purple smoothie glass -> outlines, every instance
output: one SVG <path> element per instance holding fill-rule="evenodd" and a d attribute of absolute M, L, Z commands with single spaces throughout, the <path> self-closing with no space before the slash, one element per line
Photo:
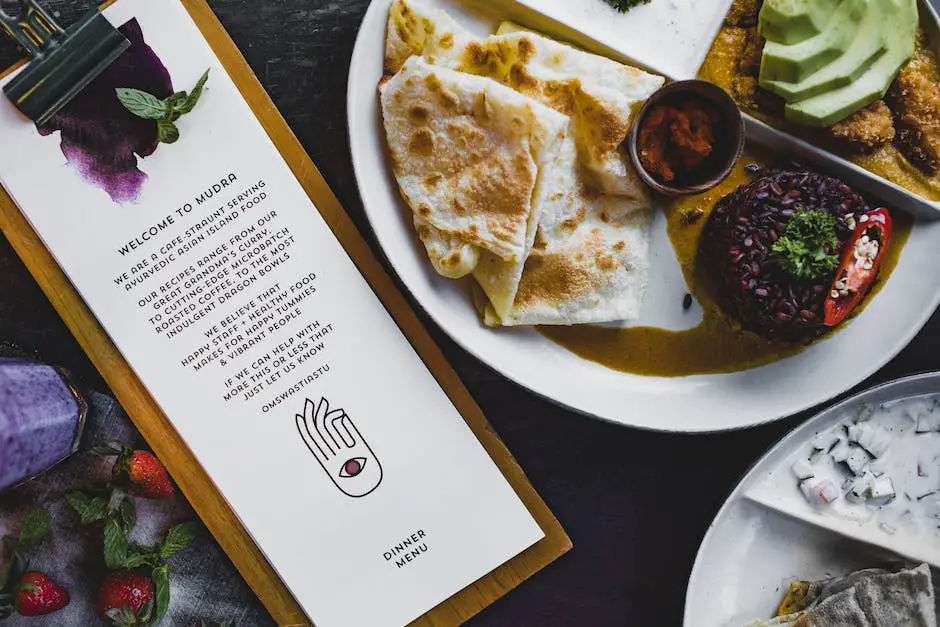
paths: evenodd
<path fill-rule="evenodd" d="M 87 411 L 87 404 L 65 371 L 52 366 L 26 360 L 3 358 L 0 362 L 0 493 L 47 470 L 73 453 L 78 449 Z"/>

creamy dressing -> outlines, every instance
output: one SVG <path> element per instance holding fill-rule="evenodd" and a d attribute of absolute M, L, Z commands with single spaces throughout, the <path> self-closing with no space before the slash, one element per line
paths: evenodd
<path fill-rule="evenodd" d="M 820 433 L 802 453 L 791 461 L 791 488 L 800 491 L 817 512 L 878 529 L 882 533 L 926 540 L 935 545 L 940 543 L 940 394 L 886 403 L 876 407 L 866 406 L 856 415 L 848 417 L 832 429 Z"/>

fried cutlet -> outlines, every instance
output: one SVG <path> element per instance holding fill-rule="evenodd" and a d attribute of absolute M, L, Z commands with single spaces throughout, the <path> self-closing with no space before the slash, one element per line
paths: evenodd
<path fill-rule="evenodd" d="M 828 132 L 831 138 L 848 149 L 857 152 L 868 152 L 886 143 L 893 141 L 895 137 L 892 112 L 883 100 L 878 100 L 829 128 Z"/>
<path fill-rule="evenodd" d="M 758 22 L 758 16 L 763 0 L 735 0 L 732 5 L 725 19 L 726 24 L 732 26 L 742 26 L 747 27 L 756 26 Z"/>
<path fill-rule="evenodd" d="M 761 113 L 775 117 L 783 117 L 785 102 L 778 96 L 759 87 L 757 76 L 738 74 L 732 79 L 732 96 L 742 109 L 751 113 Z"/>
<path fill-rule="evenodd" d="M 759 35 L 757 27 L 746 29 L 747 33 L 746 40 L 739 63 L 738 71 L 741 74 L 757 77 L 759 75 L 763 50 L 766 42 L 765 38 Z"/>
<path fill-rule="evenodd" d="M 937 65 L 932 55 L 919 45 L 914 58 L 899 74 L 890 91 L 890 102 L 894 112 L 897 129 L 897 144 L 902 153 L 919 167 L 930 173 L 940 171 L 940 87 L 937 82 Z"/>

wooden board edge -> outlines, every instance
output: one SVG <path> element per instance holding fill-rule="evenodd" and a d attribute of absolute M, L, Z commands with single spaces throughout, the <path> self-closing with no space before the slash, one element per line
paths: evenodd
<path fill-rule="evenodd" d="M 357 266 L 542 529 L 545 538 L 414 621 L 413 626 L 460 625 L 568 551 L 573 546 L 564 529 L 530 483 L 512 455 L 491 428 L 485 416 L 351 220 L 205 0 L 180 0 L 293 172 Z M 0 189 L 0 228 L 150 446 L 164 462 L 187 499 L 278 625 L 309 625 L 308 620 L 223 497 L 86 305 L 5 190 Z"/>

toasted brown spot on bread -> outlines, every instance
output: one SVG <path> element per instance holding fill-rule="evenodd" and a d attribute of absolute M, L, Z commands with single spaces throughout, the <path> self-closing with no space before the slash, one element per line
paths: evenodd
<path fill-rule="evenodd" d="M 529 39 L 525 38 L 521 38 L 518 43 L 518 51 L 520 59 L 523 63 L 528 63 L 534 56 L 536 52 L 535 44 Z"/>
<path fill-rule="evenodd" d="M 424 106 L 416 105 L 408 111 L 409 118 L 413 124 L 426 124 L 430 118 L 430 112 Z M 400 96 L 400 92 L 395 95 Z"/>
<path fill-rule="evenodd" d="M 595 256 L 596 265 L 603 271 L 609 271 L 615 269 L 615 262 L 613 256 L 606 254 L 599 254 Z"/>
<path fill-rule="evenodd" d="M 560 227 L 567 230 L 575 230 L 585 218 L 586 214 L 586 209 L 582 207 L 578 209 L 575 215 L 563 221 Z"/>
<path fill-rule="evenodd" d="M 412 136 L 409 145 L 409 152 L 414 155 L 419 156 L 429 156 L 433 153 L 434 147 L 434 142 L 433 137 L 429 131 L 423 128 L 417 130 Z"/>
<path fill-rule="evenodd" d="M 594 285 L 594 281 L 590 271 L 564 254 L 546 254 L 539 252 L 532 252 L 526 262 L 524 273 L 516 298 L 516 306 L 522 308 L 543 302 L 558 302 L 571 301 L 590 293 Z"/>

